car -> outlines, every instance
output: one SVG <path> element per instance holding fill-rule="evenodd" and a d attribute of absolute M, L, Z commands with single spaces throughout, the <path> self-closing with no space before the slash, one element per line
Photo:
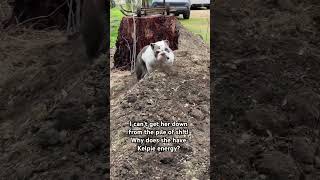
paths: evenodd
<path fill-rule="evenodd" d="M 112 8 L 116 7 L 116 4 L 114 0 L 110 0 L 110 7 Z"/>
<path fill-rule="evenodd" d="M 165 0 L 165 4 L 166 7 L 169 7 L 171 13 L 175 14 L 175 16 L 180 16 L 178 15 L 182 14 L 184 19 L 189 19 L 190 17 L 190 13 L 191 1 L 189 0 Z M 160 7 L 164 7 L 163 3 L 164 1 L 164 0 L 152 0 L 152 4 L 151 7 L 154 8 Z"/>
<path fill-rule="evenodd" d="M 191 0 L 191 8 L 192 8 L 207 7 L 205 8 L 210 9 L 210 0 Z"/>

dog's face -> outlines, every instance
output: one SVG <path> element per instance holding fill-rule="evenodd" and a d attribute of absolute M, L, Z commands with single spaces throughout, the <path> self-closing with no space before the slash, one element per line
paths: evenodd
<path fill-rule="evenodd" d="M 157 61 L 167 64 L 172 64 L 174 60 L 174 56 L 173 52 L 170 48 L 169 45 L 169 41 L 167 40 L 164 40 L 153 43 L 150 44 L 153 50 Z"/>

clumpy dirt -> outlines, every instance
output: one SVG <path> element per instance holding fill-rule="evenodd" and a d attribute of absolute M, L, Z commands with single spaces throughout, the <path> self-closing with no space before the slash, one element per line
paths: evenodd
<path fill-rule="evenodd" d="M 109 66 L 106 55 L 103 55 L 92 64 L 87 61 L 84 48 L 79 40 L 67 40 L 64 33 L 57 31 L 38 31 L 20 28 L 12 28 L 8 32 L 0 32 L 0 136 L 0 177 L 4 179 L 28 179 L 32 180 L 55 179 L 106 179 L 109 174 L 107 163 L 108 159 L 107 149 L 109 149 L 106 117 L 108 117 L 109 88 L 107 88 L 109 72 Z"/>
<path fill-rule="evenodd" d="M 210 96 L 209 81 L 209 65 L 210 59 L 209 52 L 209 47 L 198 37 L 181 27 L 179 39 L 179 49 L 174 52 L 176 60 L 173 69 L 173 73 L 167 74 L 157 71 L 151 73 L 149 77 L 137 83 L 135 75 L 127 71 L 112 70 L 111 73 L 111 124 L 111 173 L 111 179 L 209 179 L 209 102 Z M 189 123 L 190 134 L 185 137 L 189 140 L 186 143 L 180 144 L 181 148 L 178 152 L 136 152 L 136 144 L 130 142 L 130 138 L 127 132 L 130 121 L 165 122 L 171 122 L 176 121 Z"/>
<path fill-rule="evenodd" d="M 320 86 L 319 82 L 320 54 L 320 20 L 320 1 L 309 0 L 305 1 L 295 0 L 257 0 L 253 1 L 245 0 L 236 1 L 226 0 L 215 1 L 211 15 L 213 23 L 212 43 L 213 51 L 211 65 L 212 69 L 211 74 L 214 79 L 211 84 L 212 102 L 211 110 L 212 118 L 211 148 L 213 148 L 211 173 L 214 179 L 221 180 L 241 180 L 245 179 L 260 180 L 313 180 L 320 179 L 320 154 L 319 138 Z"/>

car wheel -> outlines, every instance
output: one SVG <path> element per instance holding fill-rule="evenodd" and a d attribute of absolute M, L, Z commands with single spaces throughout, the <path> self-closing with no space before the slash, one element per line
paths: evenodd
<path fill-rule="evenodd" d="M 137 10 L 137 16 L 140 17 L 141 17 L 142 13 L 141 11 L 141 7 L 138 7 Z"/>
<path fill-rule="evenodd" d="M 114 0 L 111 0 L 110 3 L 111 8 L 114 8 L 116 5 Z"/>
<path fill-rule="evenodd" d="M 166 15 L 170 15 L 170 6 L 168 5 L 165 6 L 166 11 Z"/>
<path fill-rule="evenodd" d="M 190 10 L 188 11 L 183 14 L 183 18 L 185 19 L 189 19 L 190 17 Z"/>

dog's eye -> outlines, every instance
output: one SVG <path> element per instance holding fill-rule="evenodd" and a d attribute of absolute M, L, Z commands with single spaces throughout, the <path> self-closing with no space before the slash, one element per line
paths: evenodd
<path fill-rule="evenodd" d="M 169 49 L 167 48 L 164 49 L 166 50 L 164 51 L 169 52 Z"/>

